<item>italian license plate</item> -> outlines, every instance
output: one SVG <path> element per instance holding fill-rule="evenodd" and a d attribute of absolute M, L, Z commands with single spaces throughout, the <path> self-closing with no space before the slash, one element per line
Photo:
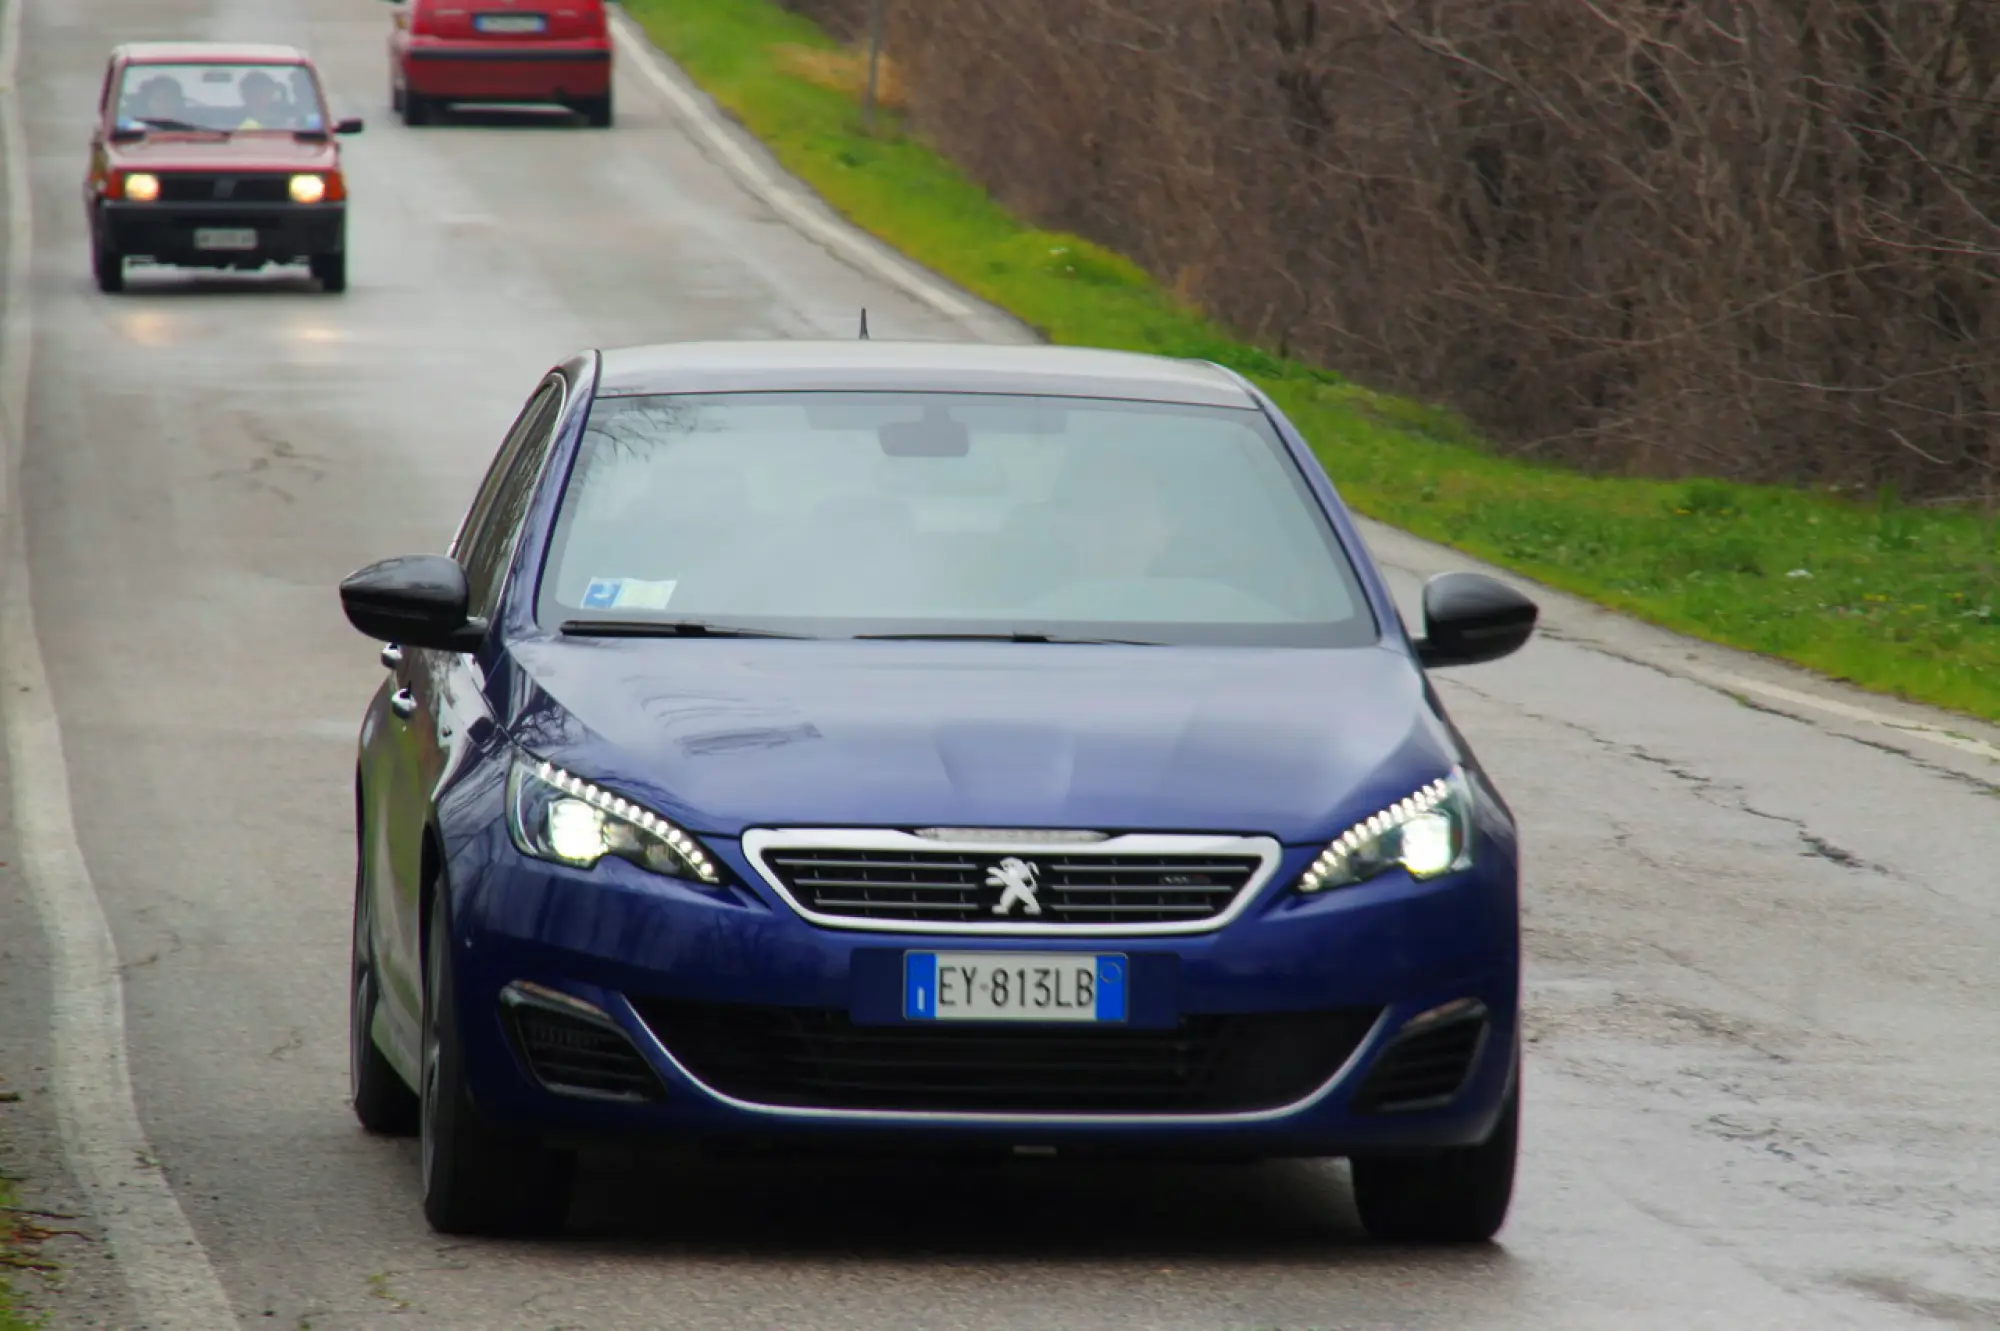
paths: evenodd
<path fill-rule="evenodd" d="M 966 952 L 910 952 L 905 954 L 905 1017 L 912 1020 L 1014 1022 L 1121 1022 L 1127 1017 L 1129 967 L 1125 956 L 1115 954 Z"/>
<path fill-rule="evenodd" d="M 197 249 L 208 251 L 241 251 L 254 250 L 257 245 L 257 231 L 253 228 L 197 228 L 194 233 L 194 244 Z"/>
<path fill-rule="evenodd" d="M 540 34 L 546 30 L 546 17 L 540 14 L 483 14 L 474 16 L 474 26 L 478 32 L 493 34 Z"/>

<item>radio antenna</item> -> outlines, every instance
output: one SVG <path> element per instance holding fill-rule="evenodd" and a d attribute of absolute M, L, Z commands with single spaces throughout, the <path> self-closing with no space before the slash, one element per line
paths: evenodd
<path fill-rule="evenodd" d="M 860 315 L 859 340 L 870 340 L 866 307 L 862 307 Z"/>

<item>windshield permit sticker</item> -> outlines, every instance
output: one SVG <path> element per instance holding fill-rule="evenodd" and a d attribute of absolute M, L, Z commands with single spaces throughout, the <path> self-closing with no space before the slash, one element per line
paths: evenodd
<path fill-rule="evenodd" d="M 628 578 L 593 578 L 588 582 L 581 601 L 581 609 L 613 609 L 666 610 L 678 584 L 677 580 L 652 581 Z"/>
<path fill-rule="evenodd" d="M 662 610 L 666 609 L 677 587 L 677 580 L 651 581 L 627 578 L 619 580 L 619 586 L 612 605 L 620 609 Z"/>
<path fill-rule="evenodd" d="M 625 580 L 616 578 L 593 578 L 588 583 L 582 598 L 581 609 L 606 609 L 616 605 Z"/>

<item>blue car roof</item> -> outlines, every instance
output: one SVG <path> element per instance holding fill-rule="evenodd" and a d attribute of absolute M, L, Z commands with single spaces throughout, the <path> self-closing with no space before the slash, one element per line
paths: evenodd
<path fill-rule="evenodd" d="M 1078 347 L 857 339 L 849 341 L 787 341 L 689 342 L 602 350 L 597 395 L 607 397 L 717 392 L 840 391 L 992 393 L 1127 400 L 1255 410 L 1257 403 L 1234 374 L 1207 362 Z"/>

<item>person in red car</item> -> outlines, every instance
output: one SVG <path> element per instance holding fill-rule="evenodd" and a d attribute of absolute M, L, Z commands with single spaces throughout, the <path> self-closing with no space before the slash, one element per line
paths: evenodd
<path fill-rule="evenodd" d="M 243 115 L 236 128 L 240 130 L 292 130 L 300 127 L 297 115 L 288 103 L 278 82 L 260 70 L 251 70 L 242 80 L 239 89 L 244 105 Z"/>
<path fill-rule="evenodd" d="M 137 102 L 137 118 L 143 121 L 184 121 L 186 114 L 186 100 L 179 83 L 170 76 L 161 75 L 149 79 L 140 87 Z"/>

